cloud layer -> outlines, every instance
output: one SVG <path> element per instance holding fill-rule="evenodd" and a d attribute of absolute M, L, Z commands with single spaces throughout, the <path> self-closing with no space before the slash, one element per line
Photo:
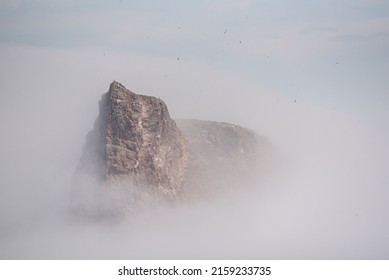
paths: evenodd
<path fill-rule="evenodd" d="M 7 259 L 64 258 L 69 259 L 180 258 L 333 259 L 375 259 L 388 258 L 389 246 L 388 209 L 387 200 L 389 179 L 386 172 L 389 157 L 386 115 L 348 108 L 338 104 L 334 107 L 324 102 L 313 103 L 264 88 L 258 82 L 238 72 L 191 60 L 183 62 L 156 55 L 152 56 L 135 53 L 113 53 L 105 55 L 99 51 L 76 51 L 2 46 L 4 61 L 1 78 L 1 141 L 0 258 Z M 271 140 L 279 153 L 279 165 L 253 189 L 246 189 L 243 183 L 236 187 L 236 192 L 221 194 L 218 199 L 181 206 L 158 213 L 149 213 L 119 224 L 89 222 L 80 224 L 67 216 L 70 179 L 80 156 L 86 133 L 90 130 L 97 115 L 97 101 L 113 79 L 118 80 L 137 93 L 159 96 L 168 104 L 172 117 L 210 119 L 241 124 L 254 129 Z"/>

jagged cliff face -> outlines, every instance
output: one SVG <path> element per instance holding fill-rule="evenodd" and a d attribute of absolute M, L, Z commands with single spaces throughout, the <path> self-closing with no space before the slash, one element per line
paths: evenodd
<path fill-rule="evenodd" d="M 182 133 L 177 127 L 175 121 L 170 118 L 168 110 L 164 102 L 157 98 L 148 96 L 136 95 L 117 82 L 113 82 L 107 95 L 105 109 L 107 113 L 105 134 L 106 168 L 105 176 L 107 182 L 117 183 L 122 182 L 141 187 L 147 187 L 165 194 L 171 197 L 176 197 L 183 181 L 187 162 L 187 149 L 185 140 Z"/>
<path fill-rule="evenodd" d="M 220 190 L 238 182 L 247 182 L 252 174 L 257 171 L 258 162 L 266 145 L 265 141 L 252 131 L 237 125 L 209 121 L 183 120 L 176 122 L 170 118 L 168 110 L 164 102 L 158 98 L 134 94 L 119 83 L 114 81 L 110 86 L 109 91 L 101 97 L 99 114 L 92 131 L 88 134 L 82 157 L 74 177 L 73 198 L 75 209 L 105 215 L 106 213 L 123 215 L 147 208 L 153 208 L 162 204 L 217 194 Z"/>
<path fill-rule="evenodd" d="M 87 197 L 96 192 L 93 188 L 98 188 L 99 203 L 106 204 L 113 211 L 124 213 L 134 211 L 139 208 L 147 207 L 148 204 L 156 204 L 162 201 L 166 202 L 175 200 L 180 191 L 186 171 L 188 154 L 186 141 L 181 132 L 177 127 L 175 121 L 170 118 L 168 110 L 164 102 L 157 98 L 148 96 L 138 95 L 126 89 L 123 85 L 114 81 L 110 86 L 108 93 L 104 94 L 100 102 L 100 111 L 93 130 L 88 134 L 83 154 L 75 178 L 74 197 L 81 194 L 82 198 L 76 198 L 80 207 L 83 208 L 83 197 Z M 93 205 L 95 209 L 100 205 Z"/>

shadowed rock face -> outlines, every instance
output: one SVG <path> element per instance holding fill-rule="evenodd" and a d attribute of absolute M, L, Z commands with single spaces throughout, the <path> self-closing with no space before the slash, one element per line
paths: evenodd
<path fill-rule="evenodd" d="M 237 125 L 209 121 L 189 120 L 181 120 L 176 122 L 170 118 L 167 107 L 163 101 L 154 97 L 138 95 L 126 89 L 123 85 L 114 81 L 110 86 L 109 91 L 103 95 L 99 103 L 99 115 L 92 130 L 87 136 L 82 156 L 74 177 L 73 192 L 74 209 L 89 213 L 123 215 L 143 209 L 157 206 L 163 203 L 200 197 L 205 197 L 241 180 L 247 181 L 252 174 L 256 172 L 262 149 L 266 145 L 264 140 L 252 131 Z"/>
<path fill-rule="evenodd" d="M 189 153 L 188 166 L 182 193 L 185 198 L 205 198 L 221 194 L 219 193 L 233 187 L 246 187 L 257 178 L 258 172 L 262 171 L 260 167 L 269 146 L 268 141 L 251 130 L 240 126 L 227 123 L 211 121 L 191 120 L 177 120 L 177 124 L 188 140 L 188 149 Z"/>

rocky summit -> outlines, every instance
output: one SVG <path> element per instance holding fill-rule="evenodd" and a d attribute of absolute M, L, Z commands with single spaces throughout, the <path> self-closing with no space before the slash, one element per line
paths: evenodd
<path fill-rule="evenodd" d="M 176 197 L 183 182 L 187 164 L 187 145 L 182 133 L 177 127 L 175 121 L 170 118 L 167 107 L 163 101 L 157 98 L 149 96 L 137 95 L 127 89 L 118 82 L 112 82 L 104 103 L 105 119 L 105 178 L 108 183 L 124 183 L 138 187 L 148 188 L 154 192 L 158 192 L 172 198 Z"/>
<path fill-rule="evenodd" d="M 73 210 L 94 215 L 124 215 L 160 205 L 194 197 L 205 196 L 227 185 L 238 178 L 248 178 L 255 170 L 264 142 L 255 132 L 237 125 L 209 121 L 187 120 L 174 121 L 170 117 L 166 104 L 159 98 L 135 94 L 114 80 L 111 84 L 107 93 L 103 94 L 99 104 L 99 115 L 91 132 L 88 133 L 82 155 L 74 176 L 72 192 Z"/>

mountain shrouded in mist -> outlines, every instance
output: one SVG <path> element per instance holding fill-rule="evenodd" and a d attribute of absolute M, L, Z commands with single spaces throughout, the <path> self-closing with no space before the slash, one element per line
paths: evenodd
<path fill-rule="evenodd" d="M 114 214 L 126 215 L 135 211 L 167 203 L 171 204 L 183 199 L 193 199 L 197 197 L 207 197 L 219 190 L 227 188 L 234 181 L 243 179 L 247 181 L 258 164 L 261 152 L 267 142 L 254 132 L 241 126 L 211 121 L 189 120 L 180 120 L 176 122 L 170 117 L 166 104 L 159 98 L 135 94 L 114 80 L 110 86 L 109 91 L 102 96 L 99 105 L 99 115 L 92 130 L 87 136 L 84 151 L 74 177 L 73 196 L 73 208 L 98 215 Z"/>

